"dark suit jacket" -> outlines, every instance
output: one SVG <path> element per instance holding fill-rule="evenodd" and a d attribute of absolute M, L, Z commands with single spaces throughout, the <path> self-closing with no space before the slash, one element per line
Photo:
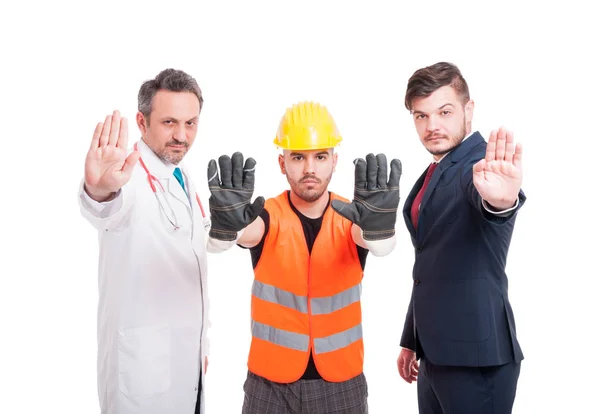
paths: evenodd
<path fill-rule="evenodd" d="M 517 212 L 505 217 L 494 216 L 483 208 L 482 200 L 473 184 L 472 166 L 485 156 L 487 143 L 479 133 L 475 132 L 445 157 L 438 165 L 424 194 L 416 233 L 411 221 L 410 208 L 424 180 L 425 172 L 418 180 L 406 200 L 403 213 L 415 250 L 415 261 L 413 271 L 413 288 L 400 345 L 417 352 L 417 358 L 427 357 L 433 364 L 460 366 L 487 366 L 522 360 L 523 356 L 517 337 L 514 317 L 508 296 L 508 281 L 505 271 L 506 261 Z M 526 197 L 521 191 L 519 197 L 519 208 L 524 204 Z"/>

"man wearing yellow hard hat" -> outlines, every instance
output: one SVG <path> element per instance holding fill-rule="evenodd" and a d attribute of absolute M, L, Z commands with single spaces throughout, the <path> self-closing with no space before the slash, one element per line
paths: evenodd
<path fill-rule="evenodd" d="M 236 244 L 250 250 L 254 272 L 251 303 L 251 322 L 252 338 L 248 361 L 248 375 L 244 385 L 245 397 L 242 412 L 246 414 L 329 413 L 363 414 L 368 412 L 366 379 L 363 373 L 363 350 L 361 307 L 361 284 L 366 258 L 369 251 L 378 256 L 388 255 L 395 247 L 395 226 L 399 197 L 401 162 L 395 158 L 391 163 L 389 181 L 385 154 L 372 155 L 355 161 L 355 193 L 352 203 L 327 189 L 338 159 L 334 149 L 342 140 L 332 116 L 324 106 L 310 102 L 302 102 L 287 109 L 276 133 L 275 144 L 284 151 L 279 156 L 279 165 L 291 188 L 268 200 L 258 196 L 252 203 L 256 162 L 236 151 L 231 158 L 223 154 L 219 159 L 219 169 L 215 160 L 209 161 L 208 172 L 212 226 L 209 235 L 208 251 L 221 253 Z"/>

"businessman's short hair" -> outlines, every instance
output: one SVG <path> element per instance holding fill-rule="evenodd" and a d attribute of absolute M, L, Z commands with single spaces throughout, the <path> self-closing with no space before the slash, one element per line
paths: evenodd
<path fill-rule="evenodd" d="M 446 62 L 439 62 L 432 65 L 419 69 L 413 73 L 407 84 L 405 99 L 405 105 L 408 110 L 412 110 L 412 104 L 414 99 L 430 96 L 433 92 L 442 87 L 447 86 L 451 86 L 462 99 L 463 106 L 470 100 L 469 90 L 468 86 L 459 69 L 456 65 Z"/>

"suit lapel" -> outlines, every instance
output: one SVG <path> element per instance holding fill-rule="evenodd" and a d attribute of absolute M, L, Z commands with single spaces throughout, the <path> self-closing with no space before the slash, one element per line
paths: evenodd
<path fill-rule="evenodd" d="M 412 223 L 411 212 L 411 208 L 414 200 L 419 191 L 423 184 L 427 170 L 427 168 L 419 178 L 411 190 L 405 202 L 403 210 L 403 214 L 406 225 L 409 232 L 413 238 L 416 237 L 415 231 L 414 227 Z"/>
<path fill-rule="evenodd" d="M 436 188 L 439 181 L 447 169 L 453 164 L 457 163 L 463 158 L 476 146 L 485 140 L 476 130 L 470 137 L 466 139 L 455 149 L 441 160 L 434 172 L 422 198 L 419 215 L 419 218 L 425 209 L 427 209 L 431 197 Z M 419 220 L 417 233 L 415 231 L 411 221 L 410 208 L 412 203 L 423 183 L 426 172 L 426 170 L 417 182 L 405 204 L 404 214 L 406 223 L 412 237 L 420 241 L 424 241 L 425 237 L 431 229 L 431 226 L 425 228 Z"/>

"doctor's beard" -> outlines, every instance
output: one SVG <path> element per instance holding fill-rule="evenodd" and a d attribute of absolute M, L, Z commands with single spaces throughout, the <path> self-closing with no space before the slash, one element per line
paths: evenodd
<path fill-rule="evenodd" d="M 189 149 L 189 144 L 186 142 L 180 142 L 173 140 L 168 142 L 162 150 L 157 154 L 161 160 L 175 165 L 179 164 L 187 153 Z"/>

